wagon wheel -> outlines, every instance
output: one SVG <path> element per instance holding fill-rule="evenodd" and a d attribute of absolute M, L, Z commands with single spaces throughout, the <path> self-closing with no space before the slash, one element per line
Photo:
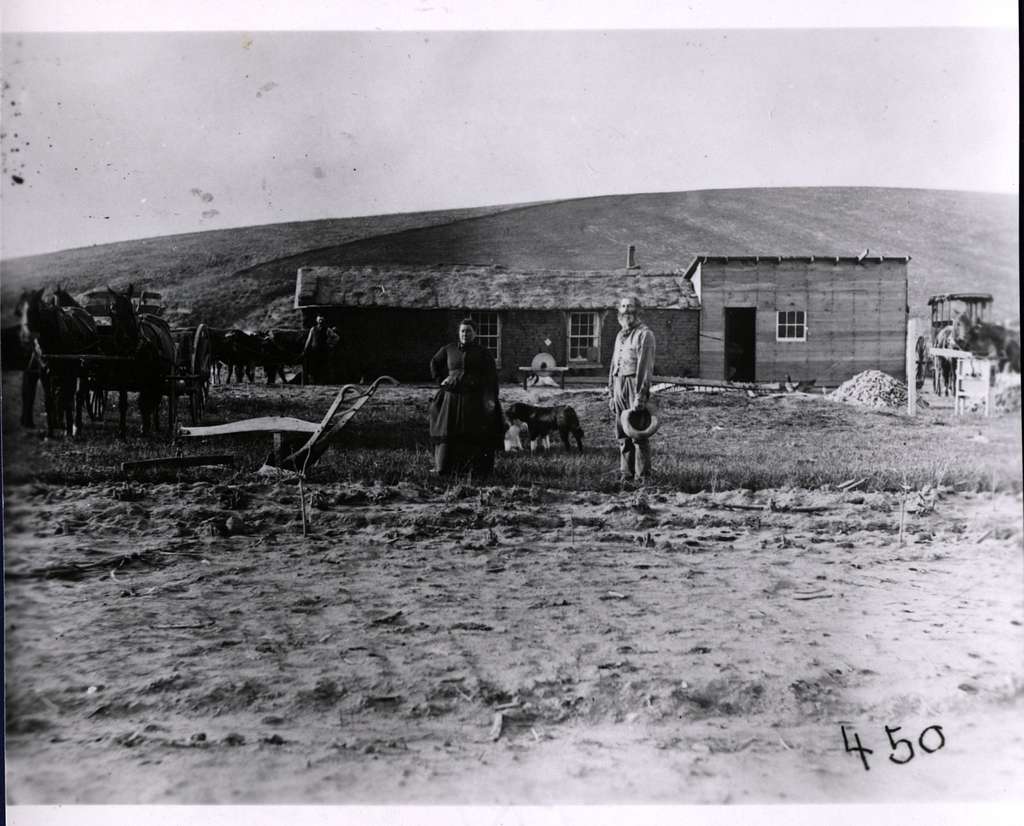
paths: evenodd
<path fill-rule="evenodd" d="M 168 432 L 173 439 L 176 427 L 179 388 L 179 381 L 178 370 L 176 366 L 172 365 L 169 375 L 165 380 L 168 402 Z"/>
<path fill-rule="evenodd" d="M 190 369 L 192 375 L 190 391 L 192 421 L 194 425 L 201 424 L 204 417 L 208 393 L 210 370 L 212 359 L 212 347 L 209 333 L 205 324 L 199 324 L 194 336 Z"/>

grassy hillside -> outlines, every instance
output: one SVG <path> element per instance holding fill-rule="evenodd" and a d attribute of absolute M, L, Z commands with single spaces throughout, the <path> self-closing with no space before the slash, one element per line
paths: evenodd
<path fill-rule="evenodd" d="M 370 236 L 459 221 L 515 207 L 500 206 L 287 223 L 166 236 L 93 246 L 0 261 L 0 283 L 4 326 L 10 322 L 9 311 L 23 288 L 62 284 L 74 294 L 105 286 L 123 287 L 132 282 L 162 291 L 182 319 L 237 321 L 286 293 L 290 298 L 294 291 L 294 271 L 286 282 L 268 284 L 265 273 L 250 268 L 307 251 L 335 247 Z"/>
<path fill-rule="evenodd" d="M 1018 216 L 1015 196 L 943 191 L 851 188 L 719 190 L 603 197 L 546 204 L 445 226 L 371 238 L 309 257 L 316 262 L 498 263 L 510 266 L 623 267 L 628 243 L 638 244 L 638 262 L 646 266 L 686 266 L 695 254 L 858 254 L 867 247 L 875 254 L 910 255 L 910 302 L 913 315 L 925 315 L 927 296 L 938 292 L 988 291 L 996 297 L 995 317 L 1016 316 L 1019 308 Z"/>
<path fill-rule="evenodd" d="M 697 254 L 856 254 L 869 247 L 873 254 L 911 255 L 911 314 L 924 318 L 928 294 L 953 291 L 988 291 L 996 296 L 995 318 L 1017 317 L 1019 304 L 1018 217 L 1016 196 L 945 191 L 867 188 L 789 188 L 720 190 L 607 196 L 514 207 L 268 226 L 124 243 L 11 261 L 4 264 L 4 296 L 23 283 L 62 280 L 76 289 L 104 283 L 121 284 L 133 278 L 164 289 L 176 304 L 196 318 L 261 326 L 297 322 L 290 305 L 296 268 L 304 264 L 385 263 L 433 263 L 502 264 L 515 267 L 614 268 L 623 266 L 628 243 L 638 245 L 638 264 L 682 268 Z"/>

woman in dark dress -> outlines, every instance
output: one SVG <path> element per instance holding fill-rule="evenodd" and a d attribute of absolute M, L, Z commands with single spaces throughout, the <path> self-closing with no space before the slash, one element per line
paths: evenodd
<path fill-rule="evenodd" d="M 478 476 L 486 476 L 493 470 L 495 453 L 503 443 L 502 413 L 498 397 L 498 379 L 495 361 L 487 349 L 475 343 L 475 326 L 471 319 L 464 319 L 459 324 L 458 342 L 443 346 L 431 360 L 431 376 L 440 386 L 429 407 L 430 433 L 435 449 L 435 473 L 443 474 L 471 471 Z"/>

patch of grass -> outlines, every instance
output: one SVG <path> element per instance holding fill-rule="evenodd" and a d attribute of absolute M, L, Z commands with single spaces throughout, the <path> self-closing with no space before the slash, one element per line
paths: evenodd
<path fill-rule="evenodd" d="M 936 413 L 913 419 L 894 413 L 865 410 L 816 398 L 749 399 L 735 394 L 670 393 L 659 396 L 662 427 L 652 443 L 655 486 L 683 491 L 833 486 L 864 477 L 863 489 L 880 490 L 943 485 L 964 490 L 1021 491 L 1021 423 L 1015 414 L 987 419 L 976 416 L 957 418 Z M 126 441 L 117 439 L 113 412 L 104 422 L 87 425 L 84 439 L 72 443 L 60 437 L 48 441 L 17 430 L 17 377 L 4 377 L 5 482 L 38 481 L 68 485 L 122 481 L 121 461 L 173 455 L 230 452 L 237 457 L 236 467 L 149 471 L 138 477 L 156 481 L 202 480 L 241 484 L 249 481 L 272 447 L 269 435 L 247 435 L 205 440 L 141 438 L 134 408 L 129 423 L 132 433 Z M 460 481 L 479 487 L 481 479 L 439 481 L 429 474 L 433 457 L 426 426 L 426 407 L 431 388 L 383 388 L 349 424 L 312 473 L 313 482 L 410 483 L 440 491 Z M 572 403 L 587 433 L 584 454 L 565 453 L 560 446 L 549 453 L 501 455 L 493 475 L 485 484 L 528 490 L 532 488 L 618 492 L 618 448 L 603 394 L 596 392 L 554 393 L 545 403 Z M 229 385 L 214 387 L 207 424 L 267 415 L 318 419 L 338 389 Z M 517 400 L 519 391 L 503 387 L 503 401 Z"/>

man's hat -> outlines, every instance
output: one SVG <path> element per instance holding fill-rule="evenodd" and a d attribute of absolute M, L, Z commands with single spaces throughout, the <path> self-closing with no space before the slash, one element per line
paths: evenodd
<path fill-rule="evenodd" d="M 635 410 L 631 409 L 622 412 L 619 420 L 622 431 L 630 438 L 634 440 L 641 440 L 648 439 L 656 433 L 660 425 L 658 417 L 653 415 L 648 409 Z"/>

